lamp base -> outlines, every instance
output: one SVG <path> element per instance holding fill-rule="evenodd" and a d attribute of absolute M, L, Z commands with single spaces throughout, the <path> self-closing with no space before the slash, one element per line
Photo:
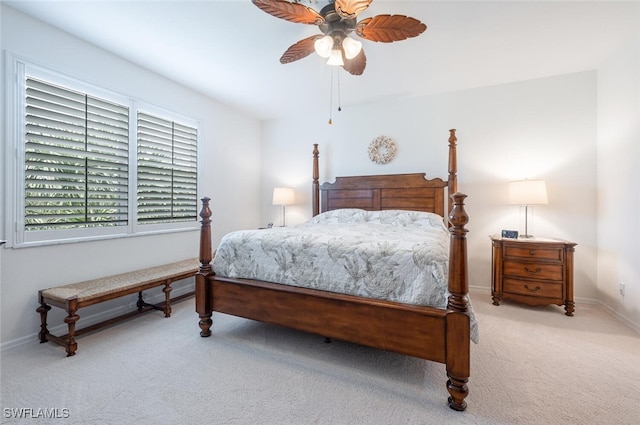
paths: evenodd
<path fill-rule="evenodd" d="M 535 237 L 532 235 L 520 235 L 517 237 L 524 239 L 530 239 Z"/>

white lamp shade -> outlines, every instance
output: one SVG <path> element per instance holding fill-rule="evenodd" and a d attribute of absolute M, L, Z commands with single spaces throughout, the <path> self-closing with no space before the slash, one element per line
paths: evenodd
<path fill-rule="evenodd" d="M 293 188 L 285 187 L 275 187 L 273 193 L 273 199 L 272 201 L 273 205 L 291 205 L 295 203 L 295 192 Z"/>
<path fill-rule="evenodd" d="M 522 180 L 509 183 L 509 203 L 513 205 L 543 205 L 548 204 L 546 185 L 544 180 Z"/>

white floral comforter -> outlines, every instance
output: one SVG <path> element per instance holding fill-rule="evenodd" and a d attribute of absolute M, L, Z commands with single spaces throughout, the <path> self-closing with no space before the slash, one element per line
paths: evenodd
<path fill-rule="evenodd" d="M 320 214 L 303 224 L 291 227 L 231 232 L 222 238 L 213 261 L 213 271 L 220 276 L 254 279 L 410 304 L 445 308 L 449 294 L 447 289 L 449 241 L 449 233 L 441 217 L 431 213 L 408 211 L 367 211 L 359 209 L 341 209 Z M 470 307 L 472 341 L 478 342 L 477 322 Z"/>

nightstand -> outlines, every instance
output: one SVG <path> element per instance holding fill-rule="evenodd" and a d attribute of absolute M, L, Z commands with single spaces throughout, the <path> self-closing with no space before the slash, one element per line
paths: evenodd
<path fill-rule="evenodd" d="M 497 306 L 502 299 L 509 299 L 533 306 L 554 304 L 565 307 L 566 316 L 572 316 L 575 308 L 573 297 L 573 254 L 576 243 L 562 240 L 533 238 L 509 239 L 494 235 L 490 237 L 492 241 L 492 296 L 493 304 Z"/>

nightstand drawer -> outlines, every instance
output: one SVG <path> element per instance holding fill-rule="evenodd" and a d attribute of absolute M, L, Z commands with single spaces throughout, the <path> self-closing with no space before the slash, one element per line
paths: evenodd
<path fill-rule="evenodd" d="M 527 279 L 563 281 L 563 264 L 551 264 L 531 263 L 516 261 L 505 260 L 503 264 L 504 267 L 503 272 L 505 276 L 521 277 Z"/>
<path fill-rule="evenodd" d="M 541 259 L 562 262 L 563 260 L 563 249 L 560 247 L 557 248 L 553 247 L 547 247 L 543 248 L 535 247 L 517 246 L 505 245 L 504 249 L 505 251 L 505 258 L 513 257 L 515 258 Z"/>
<path fill-rule="evenodd" d="M 508 293 L 533 296 L 539 297 L 560 299 L 563 297 L 562 290 L 562 283 L 537 282 L 525 281 L 505 278 L 503 284 L 504 286 L 503 290 Z"/>

